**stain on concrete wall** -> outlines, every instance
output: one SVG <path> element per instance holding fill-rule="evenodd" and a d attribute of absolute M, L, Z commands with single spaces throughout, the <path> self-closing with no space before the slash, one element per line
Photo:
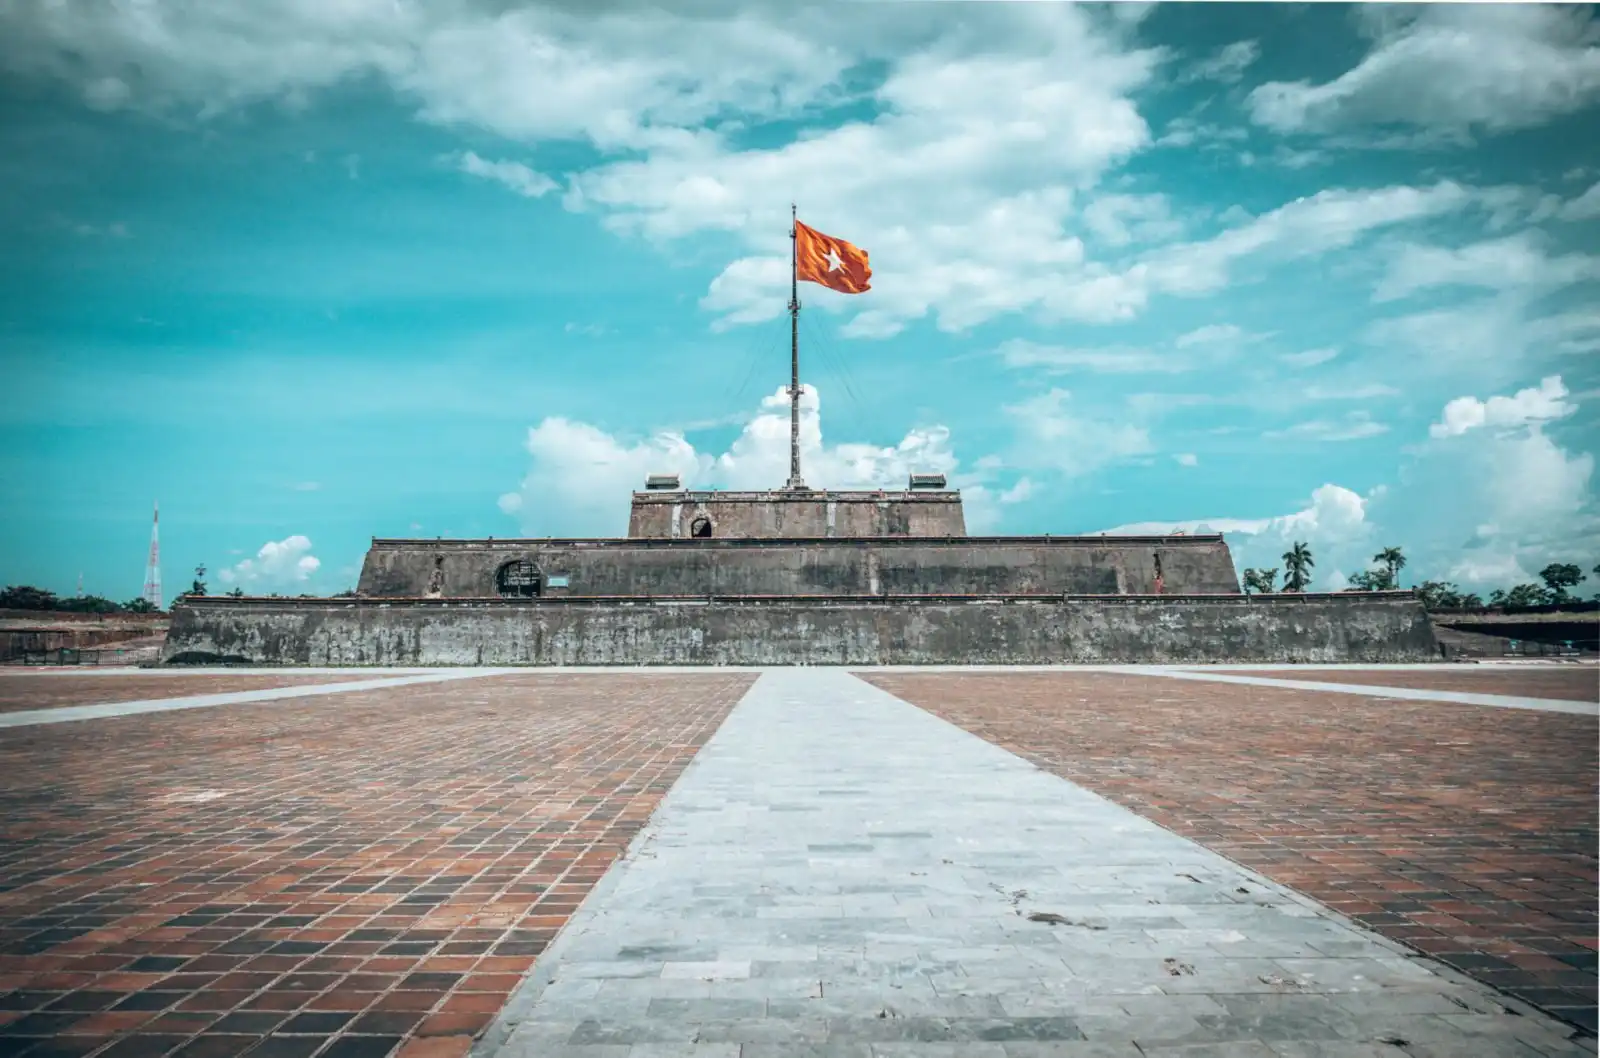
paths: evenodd
<path fill-rule="evenodd" d="M 512 562 L 529 562 L 543 574 L 546 596 L 606 596 L 1004 594 L 1139 594 L 1155 591 L 1155 559 L 1159 553 L 1167 593 L 1238 595 L 1239 587 L 1231 556 L 1220 536 L 1146 538 L 1062 537 L 923 539 L 905 538 L 774 541 L 746 540 L 508 540 L 374 541 L 363 566 L 358 591 L 378 597 L 416 597 L 428 594 L 437 569 L 442 596 L 461 599 L 497 597 L 497 572 Z"/>
<path fill-rule="evenodd" d="M 229 662 L 274 665 L 984 664 L 1278 662 L 1409 662 L 1438 660 L 1437 642 L 1423 609 L 1410 593 L 1345 595 L 1080 598 L 703 600 L 674 602 L 567 600 L 279 600 L 187 599 L 174 606 L 164 659 L 173 663 Z"/>

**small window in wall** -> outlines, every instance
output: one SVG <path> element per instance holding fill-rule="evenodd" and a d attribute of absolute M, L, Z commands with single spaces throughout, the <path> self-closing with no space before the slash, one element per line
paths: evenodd
<path fill-rule="evenodd" d="M 711 521 L 708 517 L 702 515 L 694 518 L 690 526 L 690 536 L 698 538 L 710 538 L 713 534 L 713 529 Z"/>
<path fill-rule="evenodd" d="M 522 560 L 507 563 L 498 570 L 496 576 L 496 588 L 499 595 L 506 598 L 526 598 L 540 596 L 542 579 L 539 569 L 531 562 Z"/>

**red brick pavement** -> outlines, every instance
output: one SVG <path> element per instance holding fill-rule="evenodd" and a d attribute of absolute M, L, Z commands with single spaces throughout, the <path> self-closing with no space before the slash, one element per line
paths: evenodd
<path fill-rule="evenodd" d="M 1600 703 L 1600 667 L 1589 665 L 1546 666 L 1485 666 L 1478 669 L 1429 671 L 1409 670 L 1322 670 L 1314 669 L 1239 671 L 1235 674 L 1294 681 L 1298 680 L 1491 694 Z"/>
<path fill-rule="evenodd" d="M 252 1058 L 461 1058 L 540 953 L 646 820 L 659 800 L 752 682 L 753 675 L 544 675 L 487 677 L 281 702 L 134 716 L 0 731 L 0 1052 L 36 1058 L 59 1056 L 224 1058 L 248 1052 Z"/>
<path fill-rule="evenodd" d="M 1597 719 L 1587 716 L 1119 674 L 862 675 L 877 685 L 1423 952 L 1594 1031 L 1596 951 Z"/>
<path fill-rule="evenodd" d="M 357 675 L 222 675 L 204 674 L 144 675 L 62 675 L 55 672 L 0 673 L 0 712 L 12 712 L 72 705 L 160 699 L 295 686 L 335 683 L 378 677 Z"/>

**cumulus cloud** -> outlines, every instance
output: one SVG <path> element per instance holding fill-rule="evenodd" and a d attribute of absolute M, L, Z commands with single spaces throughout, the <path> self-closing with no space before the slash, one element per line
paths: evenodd
<path fill-rule="evenodd" d="M 1572 412 L 1559 378 L 1547 378 L 1538 386 L 1481 402 L 1471 397 L 1451 402 L 1426 442 L 1410 450 L 1391 482 L 1361 494 L 1332 482 L 1317 488 L 1307 506 L 1286 515 L 1261 518 L 1211 517 L 1119 526 L 1108 533 L 1221 532 L 1228 536 L 1238 568 L 1281 566 L 1280 555 L 1296 539 L 1310 544 L 1317 563 L 1313 586 L 1338 591 L 1348 574 L 1370 567 L 1372 555 L 1383 546 L 1400 546 L 1410 560 L 1407 570 L 1411 584 L 1424 579 L 1449 580 L 1478 593 L 1536 579 L 1536 572 L 1551 562 L 1577 562 L 1587 567 L 1600 553 L 1600 516 L 1593 491 L 1594 455 L 1564 447 L 1544 427 Z"/>
<path fill-rule="evenodd" d="M 1141 522 L 1104 530 L 1107 534 L 1224 533 L 1239 570 L 1256 567 L 1282 568 L 1281 555 L 1297 541 L 1309 544 L 1316 562 L 1311 583 L 1312 590 L 1337 590 L 1345 585 L 1340 567 L 1365 562 L 1365 552 L 1373 538 L 1373 527 L 1368 519 L 1369 499 L 1345 487 L 1329 483 L 1314 490 L 1306 506 L 1289 514 L 1255 519 L 1232 517 L 1195 518 L 1170 522 Z"/>
<path fill-rule="evenodd" d="M 1578 408 L 1562 400 L 1569 394 L 1560 376 L 1547 376 L 1537 386 L 1521 390 L 1510 396 L 1491 396 L 1484 402 L 1473 396 L 1459 397 L 1446 404 L 1443 410 L 1441 421 L 1430 426 L 1430 436 L 1436 438 L 1454 437 L 1482 427 L 1512 429 L 1534 426 L 1570 415 Z"/>
<path fill-rule="evenodd" d="M 466 151 L 450 157 L 450 161 L 462 172 L 498 183 L 525 197 L 535 198 L 540 197 L 556 189 L 559 185 L 548 176 L 536 171 L 521 163 L 510 161 L 491 161 L 482 158 L 472 151 Z"/>
<path fill-rule="evenodd" d="M 1593 16 L 1586 7 L 1536 4 L 1439 4 L 1406 9 L 1373 6 L 1360 12 L 1374 38 L 1372 47 L 1359 64 L 1333 80 L 1319 85 L 1305 80 L 1262 84 L 1248 96 L 1253 121 L 1277 131 L 1325 131 L 1362 126 L 1403 125 L 1436 131 L 1480 129 L 1496 132 L 1529 127 L 1584 107 L 1600 94 L 1600 50 Z"/>
<path fill-rule="evenodd" d="M 1028 310 L 1044 321 L 1071 319 L 1105 324 L 1137 317 L 1156 293 L 1195 298 L 1226 288 L 1237 265 L 1245 260 L 1284 261 L 1308 258 L 1354 245 L 1371 233 L 1460 211 L 1478 201 L 1471 189 L 1443 180 L 1425 187 L 1395 186 L 1372 189 L 1329 189 L 1295 200 L 1259 216 L 1244 218 L 1207 239 L 1176 243 L 1149 250 L 1116 267 L 1087 259 L 1083 241 L 1066 233 L 1065 223 L 1072 197 L 1067 192 L 1029 193 L 991 207 L 981 219 L 965 225 L 907 227 L 906 238 L 889 243 L 912 270 L 898 277 L 892 266 L 883 267 L 882 295 L 876 307 L 857 317 L 859 337 L 895 335 L 909 321 L 935 311 L 940 328 L 959 331 L 1000 314 Z M 720 275 L 702 305 L 737 323 L 769 319 L 783 310 L 788 258 L 775 253 L 768 257 L 741 259 Z M 830 308 L 841 307 L 838 299 L 823 302 Z"/>
<path fill-rule="evenodd" d="M 1112 193 L 1100 195 L 1089 201 L 1082 211 L 1082 221 L 1087 230 L 1102 245 L 1119 248 L 1138 242 L 1153 242 L 1171 238 L 1181 233 L 1183 225 L 1172 214 L 1169 200 L 1162 194 L 1127 194 Z"/>
<path fill-rule="evenodd" d="M 1108 13 L 1082 5 L 972 4 L 956 19 L 930 21 L 916 5 L 851 5 L 848 16 L 804 5 L 705 0 L 686 8 L 640 12 L 634 4 L 552 2 L 512 6 L 492 0 L 350 0 L 334 5 L 264 0 L 241 12 L 192 0 L 151 0 L 135 5 L 79 5 L 23 0 L 9 8 L 0 65 L 15 73 L 63 80 L 108 105 L 213 112 L 264 99 L 290 100 L 360 77 L 382 79 L 430 123 L 472 127 L 522 142 L 582 141 L 601 158 L 585 171 L 561 175 L 566 209 L 596 213 L 612 229 L 662 242 L 720 232 L 740 247 L 701 301 L 723 327 L 769 319 L 784 309 L 787 273 L 786 202 L 799 200 L 807 221 L 870 249 L 878 271 L 869 305 L 820 289 L 807 289 L 807 301 L 827 312 L 851 311 L 846 335 L 883 338 L 922 318 L 959 332 L 1006 314 L 1029 313 L 1044 321 L 1116 322 L 1135 318 L 1158 295 L 1201 296 L 1221 290 L 1243 259 L 1288 260 L 1347 247 L 1371 232 L 1457 210 L 1467 193 L 1454 185 L 1323 191 L 1198 240 L 1157 248 L 1185 230 L 1163 195 L 1105 187 L 1105 176 L 1153 139 L 1135 101 L 1161 73 L 1166 54 L 1134 43 L 1126 4 Z M 458 168 L 531 197 L 553 192 L 558 179 L 514 161 L 454 155 Z M 1194 68 L 1205 76 L 1229 81 L 1256 58 L 1253 42 L 1233 43 Z M 752 144 L 746 133 L 784 120 L 801 126 L 791 138 Z"/>
<path fill-rule="evenodd" d="M 305 585 L 321 566 L 320 560 L 311 553 L 312 543 L 306 536 L 295 534 L 278 541 L 270 541 L 262 545 L 254 557 L 245 559 L 233 566 L 218 571 L 217 576 L 223 583 L 236 585 L 245 589 L 268 590 L 274 588 Z"/>
<path fill-rule="evenodd" d="M 525 445 L 533 464 L 517 490 L 499 497 L 500 510 L 516 518 L 525 533 L 620 536 L 625 532 L 630 494 L 642 487 L 647 474 L 676 473 L 686 487 L 762 490 L 781 487 L 789 472 L 790 417 L 786 388 L 766 397 L 725 452 L 700 451 L 680 432 L 666 432 L 636 440 L 620 438 L 592 425 L 559 418 L 547 419 L 530 429 Z M 803 476 L 811 487 L 838 489 L 904 488 L 912 472 L 942 473 L 964 491 L 969 521 L 978 529 L 993 518 L 992 504 L 1025 500 L 1031 487 L 1020 480 L 999 496 L 989 491 L 982 472 L 964 472 L 952 447 L 949 429 L 939 425 L 910 429 L 897 444 L 884 446 L 855 442 L 824 442 L 819 391 L 808 385 L 802 387 L 800 437 Z"/>

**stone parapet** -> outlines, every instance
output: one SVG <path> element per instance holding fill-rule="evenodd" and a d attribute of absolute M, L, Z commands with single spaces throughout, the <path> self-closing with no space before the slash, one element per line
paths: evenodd
<path fill-rule="evenodd" d="M 1157 591 L 1157 566 L 1166 593 L 1238 595 L 1240 587 L 1228 547 L 1220 535 L 1138 537 L 1028 537 L 725 539 L 672 539 L 374 540 L 363 565 L 358 591 L 373 597 L 495 598 L 508 591 L 507 569 L 518 569 L 517 585 L 536 579 L 536 594 L 545 597 L 638 597 L 726 595 L 794 596 L 945 594 L 1139 594 Z"/>
<path fill-rule="evenodd" d="M 163 659 L 170 663 L 342 666 L 530 665 L 796 665 L 1345 662 L 1391 663 L 1439 660 L 1438 644 L 1426 615 L 1411 592 L 1265 596 L 985 595 L 727 597 L 499 600 L 395 599 L 186 599 L 175 606 Z"/>

